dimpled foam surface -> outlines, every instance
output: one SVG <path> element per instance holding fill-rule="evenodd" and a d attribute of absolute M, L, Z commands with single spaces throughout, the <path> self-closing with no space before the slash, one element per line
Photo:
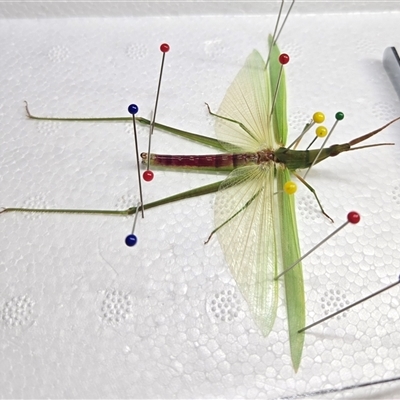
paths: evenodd
<path fill-rule="evenodd" d="M 235 285 L 216 238 L 203 245 L 213 227 L 213 194 L 148 210 L 136 224 L 137 247 L 127 248 L 123 241 L 132 228 L 133 217 L 94 215 L 1 213 L 0 219 L 0 398 L 88 397 L 179 398 L 275 398 L 389 378 L 398 375 L 400 362 L 399 288 L 394 288 L 306 332 L 302 363 L 296 374 L 291 365 L 283 291 L 274 328 L 269 337 L 263 337 L 249 315 L 246 303 Z M 0 207 L 25 207 L 93 209 L 125 209 L 138 203 L 137 167 L 131 123 L 34 121 L 25 117 L 24 100 L 28 101 L 31 113 L 43 116 L 127 116 L 127 105 L 137 102 L 142 117 L 149 117 L 153 109 L 161 59 L 159 45 L 166 41 L 172 47 L 166 58 L 156 121 L 203 135 L 214 136 L 214 119 L 206 112 L 205 101 L 216 111 L 230 83 L 254 47 L 267 56 L 267 36 L 273 29 L 276 15 L 240 15 L 38 19 L 4 19 L 0 25 L 1 139 L 0 174 Z M 322 216 L 311 193 L 300 184 L 296 196 L 298 228 L 303 253 L 346 221 L 346 214 L 353 209 L 361 214 L 361 223 L 347 227 L 303 261 L 309 324 L 397 280 L 400 272 L 400 123 L 396 123 L 366 143 L 393 142 L 397 145 L 350 152 L 320 163 L 307 177 L 334 223 Z M 290 141 L 298 135 L 315 110 L 325 111 L 329 129 L 338 110 L 345 114 L 328 143 L 342 143 L 380 127 L 400 114 L 400 103 L 382 65 L 382 53 L 387 46 L 400 46 L 399 14 L 395 12 L 347 13 L 332 10 L 319 14 L 292 14 L 280 38 L 280 48 L 292 57 L 286 68 Z M 223 179 L 223 174 L 156 170 L 153 183 L 142 183 L 146 202 Z M 153 153 L 208 154 L 211 149 L 155 130 L 152 142 Z M 391 383 L 326 396 L 330 398 L 397 398 L 400 384 Z M 139 151 L 147 150 L 148 127 L 138 126 Z"/>

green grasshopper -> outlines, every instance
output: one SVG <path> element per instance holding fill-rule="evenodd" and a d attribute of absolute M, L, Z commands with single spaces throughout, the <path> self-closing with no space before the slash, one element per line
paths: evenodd
<path fill-rule="evenodd" d="M 217 192 L 215 204 L 215 228 L 210 236 L 216 233 L 232 274 L 249 307 L 252 316 L 263 335 L 267 336 L 273 327 L 277 312 L 279 281 L 276 276 L 298 260 L 301 256 L 295 212 L 295 199 L 283 190 L 293 174 L 312 191 L 322 212 L 326 215 L 313 188 L 297 174 L 297 170 L 304 169 L 342 152 L 387 144 L 353 147 L 378 133 L 398 119 L 392 121 L 378 129 L 345 143 L 324 148 L 318 156 L 319 150 L 295 150 L 285 147 L 288 129 L 286 103 L 286 88 L 285 75 L 278 60 L 280 53 L 278 45 L 269 37 L 270 57 L 267 64 L 257 50 L 251 53 L 229 88 L 217 113 L 209 112 L 216 117 L 216 131 L 218 140 L 155 123 L 154 127 L 219 150 L 224 154 L 201 156 L 173 156 L 142 153 L 142 159 L 149 160 L 151 165 L 198 170 L 223 171 L 230 173 L 225 180 L 187 191 L 143 205 L 146 209 L 196 196 Z M 306 312 L 302 266 L 300 262 L 284 275 L 285 293 L 292 363 L 295 370 L 299 369 L 304 343 L 304 333 L 297 332 L 305 326 Z M 104 210 L 5 208 L 0 212 L 32 212 L 119 215 L 133 215 L 138 211 L 136 206 L 123 211 Z M 93 121 L 116 120 L 129 121 L 131 117 L 78 119 L 72 118 L 40 117 L 32 115 L 27 108 L 28 115 L 31 119 L 69 121 L 89 120 Z M 139 117 L 135 120 L 146 125 L 150 124 L 149 120 Z"/>

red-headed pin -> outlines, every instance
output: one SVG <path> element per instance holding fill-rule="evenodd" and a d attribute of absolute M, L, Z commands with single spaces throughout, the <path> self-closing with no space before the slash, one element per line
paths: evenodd
<path fill-rule="evenodd" d="M 270 116 L 272 116 L 274 111 L 276 101 L 278 92 L 279 90 L 281 79 L 283 70 L 283 66 L 287 64 L 290 60 L 289 54 L 283 53 L 279 56 L 278 60 L 281 65 L 281 68 L 280 68 L 276 86 L 275 88 L 273 100 L 271 109 L 270 114 Z"/>
<path fill-rule="evenodd" d="M 154 177 L 154 173 L 150 170 L 147 169 L 147 170 L 143 172 L 143 179 L 147 182 L 148 182 L 152 181 Z"/>
<path fill-rule="evenodd" d="M 160 49 L 162 53 L 166 53 L 170 50 L 170 46 L 166 43 L 162 43 L 164 44 L 161 44 Z"/>
<path fill-rule="evenodd" d="M 151 140 L 154 129 L 158 104 L 161 85 L 163 70 L 164 69 L 165 55 L 170 49 L 170 47 L 167 43 L 163 43 L 160 47 L 160 51 L 162 52 L 162 60 L 161 64 L 157 90 L 156 95 L 154 110 L 152 118 L 150 125 L 149 139 L 148 144 L 148 154 L 151 154 Z M 150 157 L 148 157 L 147 166 L 145 173 L 143 175 L 143 179 L 148 182 L 152 180 L 155 174 L 150 170 Z"/>
<path fill-rule="evenodd" d="M 360 216 L 357 212 L 353 211 L 348 213 L 347 217 L 347 221 L 329 235 L 319 243 L 306 253 L 288 268 L 284 269 L 284 271 L 278 275 L 277 275 L 275 279 L 278 279 L 286 273 L 290 271 L 292 269 L 299 263 L 314 251 L 327 241 L 341 230 L 347 225 L 350 223 L 353 224 L 357 224 L 360 220 Z"/>

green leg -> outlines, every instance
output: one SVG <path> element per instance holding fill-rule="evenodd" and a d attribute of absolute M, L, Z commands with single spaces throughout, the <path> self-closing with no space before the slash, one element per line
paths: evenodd
<path fill-rule="evenodd" d="M 118 121 L 127 122 L 132 121 L 132 117 L 101 117 L 99 118 L 95 117 L 87 118 L 65 117 L 47 117 L 32 115 L 29 109 L 28 104 L 25 100 L 25 107 L 27 115 L 29 119 L 49 121 L 53 121 L 86 122 L 113 122 L 111 121 L 118 122 Z"/>
<path fill-rule="evenodd" d="M 333 223 L 334 221 L 324 210 L 322 206 L 314 188 L 304 180 L 301 176 L 294 172 L 292 172 L 300 181 L 301 182 L 309 189 L 314 196 L 317 202 L 322 213 Z"/>
<path fill-rule="evenodd" d="M 234 123 L 240 126 L 240 128 L 244 130 L 247 134 L 255 140 L 257 140 L 251 132 L 247 129 L 245 125 L 240 122 L 223 116 L 216 114 L 212 112 L 208 103 L 205 103 L 206 107 L 207 106 L 209 114 L 216 117 L 226 121 Z"/>
<path fill-rule="evenodd" d="M 213 230 L 207 239 L 204 243 L 205 244 L 207 244 L 215 233 L 221 228 L 229 222 L 239 214 L 243 211 L 253 202 L 255 198 L 259 195 L 260 191 L 258 191 L 254 196 L 247 201 L 245 205 L 223 223 Z"/>
<path fill-rule="evenodd" d="M 198 143 L 203 144 L 221 151 L 226 151 L 226 149 L 223 145 L 223 142 L 221 142 L 216 139 L 189 132 L 181 130 L 161 124 L 155 122 L 154 126 L 156 128 L 192 141 Z M 151 121 L 141 117 L 136 117 L 136 121 L 144 125 L 150 125 Z M 232 145 L 226 144 L 228 145 L 232 147 Z"/>
<path fill-rule="evenodd" d="M 24 208 L 4 208 L 0 210 L 0 214 L 10 212 L 26 212 L 49 213 L 57 213 L 80 214 L 89 214 L 112 215 L 121 215 L 123 216 L 135 214 L 137 207 L 132 207 L 122 211 L 114 210 L 95 210 L 73 209 L 46 209 Z M 177 201 L 212 193 L 217 191 L 221 185 L 222 181 L 221 181 L 190 190 L 155 201 L 144 205 L 145 210 L 161 205 Z"/>
<path fill-rule="evenodd" d="M 0 209 L 0 213 L 13 212 L 31 212 L 54 213 L 87 214 L 114 215 L 133 215 L 136 211 L 136 207 L 132 207 L 126 210 L 121 211 L 115 210 L 95 210 L 73 209 L 45 209 L 19 208 L 6 208 Z M 146 209 L 173 202 L 210 193 L 216 192 L 222 181 L 218 182 L 187 191 L 150 203 L 144 205 L 144 209 Z M 81 122 L 128 122 L 132 121 L 132 117 L 94 117 L 86 118 L 64 117 L 48 117 L 33 115 L 28 108 L 28 104 L 26 101 L 26 111 L 28 118 L 37 120 L 52 121 Z M 220 150 L 225 149 L 222 143 L 215 139 L 192 133 L 181 130 L 161 124 L 155 122 L 155 127 L 170 133 L 198 143 L 204 144 Z M 136 121 L 145 125 L 150 125 L 151 121 L 141 117 L 137 117 Z"/>
<path fill-rule="evenodd" d="M 232 149 L 232 145 L 228 144 L 224 147 L 224 143 L 219 141 L 216 139 L 185 131 L 174 128 L 163 124 L 155 123 L 155 128 L 159 129 L 178 136 L 185 138 L 189 140 L 215 148 L 219 150 L 225 151 L 227 145 Z M 92 117 L 86 118 L 64 117 L 49 117 L 37 116 L 30 113 L 27 101 L 26 104 L 26 111 L 28 118 L 36 120 L 53 121 L 78 122 L 132 122 L 132 116 L 122 117 Z M 137 122 L 148 126 L 152 123 L 150 120 L 140 117 L 135 117 Z"/>

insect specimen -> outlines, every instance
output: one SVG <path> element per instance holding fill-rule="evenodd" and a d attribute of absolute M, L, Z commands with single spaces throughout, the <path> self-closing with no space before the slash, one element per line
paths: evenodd
<path fill-rule="evenodd" d="M 295 171 L 311 167 L 329 157 L 348 151 L 377 145 L 354 147 L 376 134 L 396 120 L 390 122 L 384 126 L 344 144 L 334 145 L 320 150 L 295 150 L 285 147 L 288 133 L 286 105 L 286 87 L 285 76 L 282 66 L 287 60 L 280 52 L 274 40 L 269 38 L 270 56 L 267 63 L 257 50 L 252 52 L 230 86 L 220 107 L 216 113 L 210 112 L 217 119 L 215 128 L 218 140 L 182 131 L 156 123 L 155 127 L 223 151 L 222 155 L 186 156 L 158 155 L 142 153 L 142 158 L 157 166 L 211 171 L 216 170 L 230 173 L 225 180 L 188 191 L 144 205 L 144 209 L 199 195 L 216 192 L 215 209 L 215 228 L 211 235 L 216 234 L 232 274 L 249 307 L 251 315 L 262 333 L 267 336 L 273 327 L 276 316 L 280 281 L 275 278 L 300 258 L 301 254 L 296 222 L 294 197 L 284 190 L 294 173 L 309 189 L 314 190 Z M 299 262 L 294 268 L 284 274 L 284 283 L 291 356 L 294 369 L 299 369 L 304 343 L 304 333 L 297 332 L 305 326 L 305 302 L 302 266 Z M 135 206 L 124 211 L 102 210 L 34 209 L 30 208 L 5 208 L 0 212 L 45 212 L 90 213 L 117 215 L 131 215 L 138 211 Z M 59 118 L 36 117 L 27 112 L 33 119 L 63 120 Z M 151 124 L 148 120 L 137 118 L 138 123 Z M 322 212 L 325 213 L 314 191 L 313 192 Z M 343 114 L 338 113 L 337 120 L 343 119 Z"/>

